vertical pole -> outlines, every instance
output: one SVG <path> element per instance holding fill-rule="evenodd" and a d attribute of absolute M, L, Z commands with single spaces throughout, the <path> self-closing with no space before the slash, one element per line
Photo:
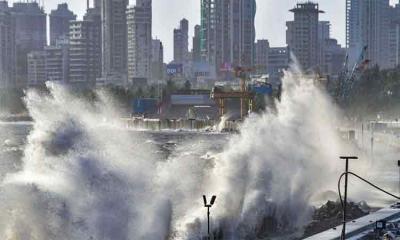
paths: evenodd
<path fill-rule="evenodd" d="M 208 226 L 207 230 L 208 228 L 208 239 L 211 240 L 210 229 L 210 207 L 207 207 L 207 212 Z"/>
<path fill-rule="evenodd" d="M 400 160 L 398 160 L 397 165 L 398 163 L 399 173 L 399 187 L 398 185 L 399 189 L 398 188 L 399 191 L 399 196 L 400 194 Z"/>
<path fill-rule="evenodd" d="M 346 159 L 345 176 L 345 186 L 344 201 L 343 218 L 343 228 L 342 239 L 345 240 L 346 238 L 346 223 L 347 205 L 347 193 L 348 175 L 348 168 L 349 162 L 348 164 L 348 159 Z"/>
<path fill-rule="evenodd" d="M 361 127 L 362 127 L 361 131 L 362 129 L 362 137 L 361 135 L 362 141 L 362 149 L 364 149 L 364 124 L 363 122 Z"/>
<path fill-rule="evenodd" d="M 339 158 L 342 159 L 346 160 L 345 173 L 345 190 L 344 194 L 343 213 L 343 226 L 341 240 L 345 240 L 346 238 L 346 233 L 347 207 L 347 194 L 348 182 L 349 164 L 349 160 L 359 159 L 357 158 L 359 157 L 344 156 Z"/>
<path fill-rule="evenodd" d="M 244 97 L 240 98 L 240 110 L 241 118 L 243 121 L 244 113 L 244 105 L 243 100 L 244 102 L 243 98 Z"/>
<path fill-rule="evenodd" d="M 373 160 L 374 150 L 374 135 L 375 123 L 371 123 L 370 127 L 371 129 L 370 128 L 371 134 L 371 156 Z"/>

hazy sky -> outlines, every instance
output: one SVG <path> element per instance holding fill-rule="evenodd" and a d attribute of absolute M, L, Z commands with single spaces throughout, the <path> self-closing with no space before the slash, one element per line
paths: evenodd
<path fill-rule="evenodd" d="M 173 55 L 173 28 L 177 27 L 180 19 L 185 18 L 189 20 L 190 28 L 190 35 L 192 35 L 194 25 L 200 23 L 200 0 L 153 0 L 153 37 L 161 39 L 164 45 L 165 53 L 165 61 L 171 60 Z M 297 2 L 303 2 L 300 0 L 257 0 L 256 29 L 256 39 L 268 39 L 271 46 L 285 46 L 285 22 L 292 19 L 293 15 L 288 10 L 294 6 Z M 321 15 L 321 20 L 327 20 L 331 21 L 331 35 L 339 40 L 339 43 L 344 44 L 345 38 L 345 0 L 314 0 L 320 4 L 320 9 L 327 13 Z M 65 2 L 69 4 L 71 9 L 81 18 L 86 9 L 86 0 L 40 0 L 45 2 L 45 8 L 48 13 L 55 8 L 58 3 Z M 400 0 L 390 0 L 392 4 L 396 3 Z M 135 0 L 130 0 L 131 5 L 135 4 Z M 191 37 L 189 43 L 191 46 Z"/>

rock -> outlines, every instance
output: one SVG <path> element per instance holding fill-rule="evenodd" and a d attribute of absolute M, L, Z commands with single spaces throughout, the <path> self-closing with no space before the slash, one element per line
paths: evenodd
<path fill-rule="evenodd" d="M 315 210 L 312 221 L 305 227 L 304 236 L 305 237 L 311 236 L 337 226 L 342 223 L 342 207 L 340 202 L 329 201 L 320 208 Z M 365 202 L 361 202 L 358 204 L 351 202 L 347 204 L 347 219 L 350 220 L 356 219 L 362 217 L 370 213 L 370 207 Z"/>

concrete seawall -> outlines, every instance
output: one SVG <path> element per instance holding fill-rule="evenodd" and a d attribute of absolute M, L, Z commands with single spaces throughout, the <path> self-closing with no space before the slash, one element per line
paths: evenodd
<path fill-rule="evenodd" d="M 128 128 L 151 130 L 155 131 L 171 129 L 173 130 L 177 130 L 181 129 L 186 130 L 203 130 L 232 132 L 240 130 L 239 129 L 240 122 L 236 121 L 226 121 L 221 124 L 221 122 L 216 120 L 198 120 L 176 119 L 156 119 L 134 118 L 125 118 L 121 120 L 123 120 Z"/>

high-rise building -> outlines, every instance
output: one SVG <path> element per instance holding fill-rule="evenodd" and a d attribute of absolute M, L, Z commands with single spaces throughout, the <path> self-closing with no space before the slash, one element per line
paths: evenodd
<path fill-rule="evenodd" d="M 389 53 L 389 57 L 388 61 L 389 67 L 396 67 L 400 66 L 400 3 L 399 3 L 394 6 L 396 7 L 391 7 L 390 12 L 391 16 L 390 14 L 389 39 L 389 43 L 388 48 L 390 49 Z"/>
<path fill-rule="evenodd" d="M 318 37 L 320 41 L 331 38 L 330 31 L 330 29 L 331 25 L 329 21 L 319 21 L 318 24 Z"/>
<path fill-rule="evenodd" d="M 101 9 L 101 6 L 102 0 L 94 0 L 94 8 L 97 9 Z"/>
<path fill-rule="evenodd" d="M 46 80 L 46 70 L 45 59 L 46 55 L 45 51 L 35 51 L 28 53 L 27 57 L 28 73 L 28 86 L 41 86 L 45 84 Z"/>
<path fill-rule="evenodd" d="M 271 78 L 279 79 L 282 75 L 283 74 L 283 70 L 287 69 L 289 65 L 289 61 L 290 57 L 289 51 L 287 47 L 270 47 L 268 53 L 268 64 L 267 62 L 268 69 L 268 73 L 269 73 Z"/>
<path fill-rule="evenodd" d="M 311 2 L 306 2 L 297 4 L 295 8 L 289 10 L 294 13 L 294 20 L 287 23 L 287 31 L 286 42 L 289 47 L 290 51 L 294 54 L 302 68 L 305 70 L 313 69 L 317 68 L 320 62 L 319 29 L 319 14 L 324 12 L 319 9 L 319 5 Z"/>
<path fill-rule="evenodd" d="M 329 21 L 319 21 L 318 26 L 318 44 L 319 48 L 318 50 L 319 58 L 318 56 L 319 62 L 319 69 L 318 69 L 320 73 L 325 73 L 326 66 L 324 65 L 326 64 L 325 59 L 326 50 L 328 50 L 324 48 L 328 46 L 327 45 L 325 41 L 331 38 L 330 35 L 330 26 L 331 26 Z"/>
<path fill-rule="evenodd" d="M 258 40 L 255 45 L 256 52 L 255 53 L 255 64 L 257 68 L 257 72 L 260 74 L 266 74 L 268 69 L 268 55 L 270 46 L 269 45 L 269 41 L 267 40 Z"/>
<path fill-rule="evenodd" d="M 368 46 L 366 54 L 366 58 L 370 60 L 370 64 L 373 65 L 377 64 L 382 68 L 386 68 L 390 67 L 390 51 L 389 44 L 391 24 L 390 23 L 390 7 L 389 0 L 346 0 L 346 42 L 349 48 L 349 58 L 351 63 L 354 63 L 358 58 L 364 46 Z"/>
<path fill-rule="evenodd" d="M 91 47 L 90 51 L 93 53 L 89 54 L 94 57 L 90 61 L 91 65 L 90 66 L 90 71 L 96 76 L 96 80 L 102 76 L 102 36 L 101 31 L 102 27 L 101 16 L 101 12 L 100 3 L 95 3 L 101 1 L 97 0 L 95 2 L 94 8 L 88 8 L 86 13 L 84 16 L 83 20 L 89 22 L 91 35 L 90 38 L 92 42 L 90 45 Z"/>
<path fill-rule="evenodd" d="M 61 83 L 65 84 L 68 83 L 69 71 L 69 38 L 65 37 L 61 37 L 56 40 L 55 46 L 49 46 L 45 47 L 45 60 L 46 80 L 48 81 Z"/>
<path fill-rule="evenodd" d="M 192 43 L 192 61 L 195 62 L 200 62 L 201 60 L 201 34 L 200 36 L 201 27 L 200 25 L 196 25 L 194 28 L 194 35 Z"/>
<path fill-rule="evenodd" d="M 188 20 L 184 19 L 180 20 L 180 25 L 178 29 L 174 29 L 174 35 L 173 33 L 174 39 L 174 62 L 177 63 L 183 64 L 184 63 L 188 60 Z"/>
<path fill-rule="evenodd" d="M 336 39 L 335 39 L 327 38 L 329 39 L 324 39 L 321 43 L 323 51 L 320 67 L 320 73 L 327 74 L 331 76 L 338 76 L 339 74 L 343 69 L 343 64 L 345 60 L 346 56 L 346 49 L 344 48 L 339 44 L 338 43 Z"/>
<path fill-rule="evenodd" d="M 96 80 L 100 74 L 99 58 L 100 52 L 100 43 L 98 42 L 99 38 L 98 34 L 100 29 L 96 22 L 88 20 L 81 21 L 71 21 L 70 28 L 69 45 L 69 83 L 78 87 L 86 88 L 94 86 L 96 84 Z"/>
<path fill-rule="evenodd" d="M 229 66 L 252 66 L 254 59 L 255 28 L 254 23 L 256 11 L 256 0 L 202 0 L 201 5 L 201 40 L 200 42 L 202 59 L 208 62 L 215 67 L 215 71 L 220 72 L 221 69 Z"/>
<path fill-rule="evenodd" d="M 127 67 L 127 22 L 126 11 L 129 1 L 127 0 L 102 0 L 101 5 L 102 33 L 102 72 L 103 76 L 109 83 L 118 85 L 125 84 L 125 79 Z"/>
<path fill-rule="evenodd" d="M 15 40 L 16 44 L 17 66 L 17 70 L 16 83 L 17 87 L 25 87 L 27 83 L 27 76 L 28 72 L 27 65 L 27 54 L 33 51 L 42 51 L 47 42 L 46 29 L 46 14 L 36 1 L 30 1 L 26 2 L 17 2 L 13 4 L 12 11 L 12 15 L 14 16 L 16 27 L 16 35 Z"/>
<path fill-rule="evenodd" d="M 58 39 L 67 37 L 69 32 L 69 22 L 72 20 L 76 20 L 76 16 L 73 12 L 69 10 L 67 2 L 62 4 L 59 4 L 56 10 L 53 10 L 49 16 L 50 20 L 50 45 L 55 45 L 57 40 Z"/>
<path fill-rule="evenodd" d="M 151 73 L 152 71 L 151 78 L 154 80 L 162 80 L 164 76 L 164 55 L 163 51 L 164 51 L 162 42 L 157 39 L 153 39 L 155 40 L 152 40 L 152 58 Z"/>
<path fill-rule="evenodd" d="M 16 57 L 15 46 L 15 24 L 14 20 L 11 15 L 10 9 L 8 5 L 7 1 L 0 1 L 0 37 L 1 41 L 0 48 L 0 89 L 5 88 L 10 88 L 15 86 Z"/>
<path fill-rule="evenodd" d="M 147 80 L 151 77 L 152 45 L 152 0 L 137 0 L 135 6 L 128 8 L 127 13 L 128 37 L 128 82 L 133 85 L 135 85 L 144 79 Z"/>

